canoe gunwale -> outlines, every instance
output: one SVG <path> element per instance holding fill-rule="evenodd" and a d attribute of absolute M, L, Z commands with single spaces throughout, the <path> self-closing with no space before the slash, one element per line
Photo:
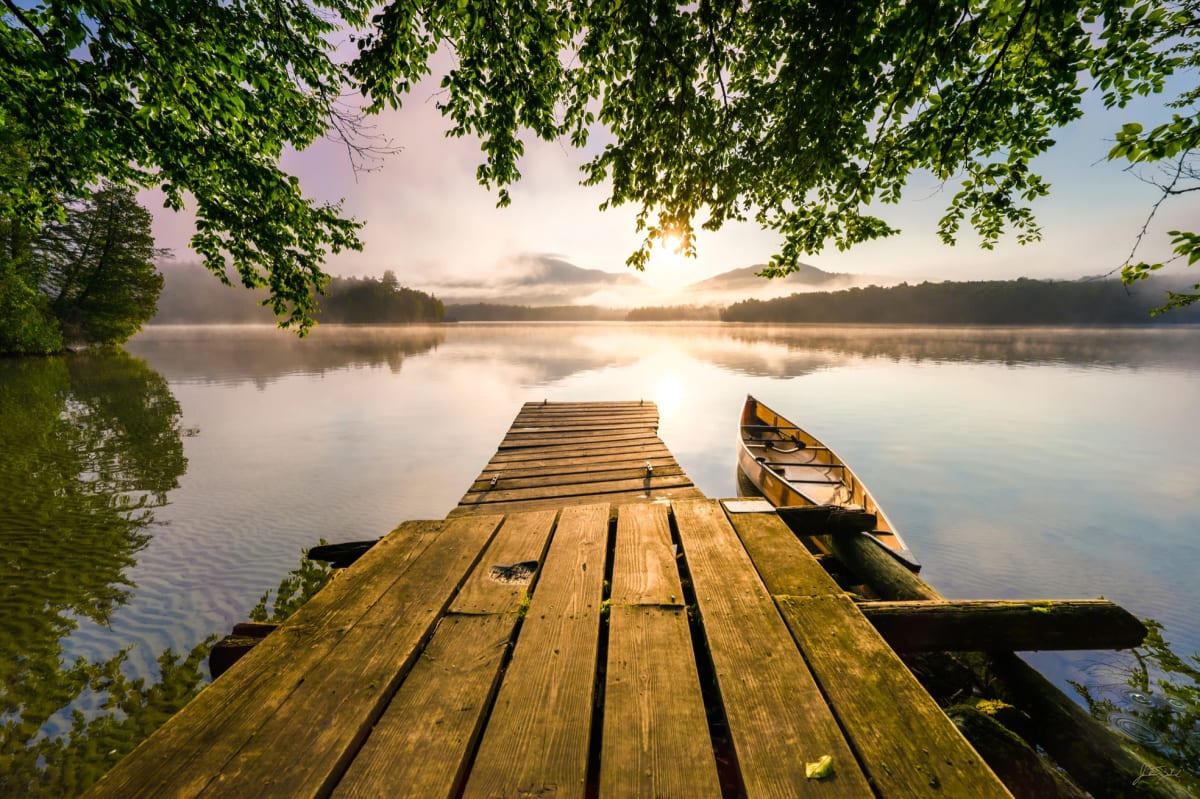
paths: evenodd
<path fill-rule="evenodd" d="M 739 444 L 738 465 L 743 474 L 767 500 L 777 507 L 815 505 L 822 505 L 802 490 L 801 485 L 842 485 L 853 500 L 856 488 L 864 500 L 861 504 L 878 519 L 875 531 L 862 533 L 915 573 L 921 567 L 912 551 L 884 514 L 866 487 L 849 466 L 831 449 L 802 428 L 787 420 L 748 394 L 739 427 Z M 765 445 L 762 450 L 786 454 L 797 451 L 811 450 L 828 454 L 829 462 L 818 461 L 793 463 L 768 461 L 751 451 L 751 441 L 764 441 L 746 434 L 753 430 L 784 431 L 793 434 L 786 441 L 804 440 L 805 446 L 792 451 L 782 451 Z M 813 480 L 789 478 L 784 470 L 788 467 L 821 470 L 839 470 L 843 476 L 840 480 Z M 767 424 L 759 412 L 760 408 L 776 419 L 778 424 Z M 876 532 L 894 540 L 894 545 L 882 539 Z M 759 424 L 747 424 L 750 418 L 764 422 Z"/>

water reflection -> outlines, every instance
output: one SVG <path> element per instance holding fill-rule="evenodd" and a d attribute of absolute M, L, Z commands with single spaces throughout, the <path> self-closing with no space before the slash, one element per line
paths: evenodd
<path fill-rule="evenodd" d="M 318 326 L 310 336 L 300 339 L 292 332 L 261 325 L 239 326 L 151 326 L 128 343 L 127 350 L 155 363 L 160 372 L 170 381 L 238 382 L 251 380 L 261 387 L 283 376 L 294 374 L 321 374 L 334 370 L 355 367 L 386 367 L 394 373 L 399 373 L 405 358 L 433 350 L 445 341 L 444 328 L 419 326 Z"/>
<path fill-rule="evenodd" d="M 68 658 L 61 642 L 83 621 L 106 626 L 117 608 L 126 603 L 135 587 L 125 575 L 149 540 L 148 529 L 185 470 L 179 405 L 164 379 L 140 360 L 121 353 L 94 353 L 60 358 L 0 360 L 0 449 L 4 456 L 0 471 L 0 662 L 0 796 L 69 796 L 97 777 L 119 754 L 97 755 L 97 751 L 122 754 L 200 684 L 199 657 L 178 659 L 168 651 L 160 659 L 162 678 L 155 686 L 127 678 L 122 669 L 125 652 L 99 662 Z M 66 736 L 44 736 L 56 715 L 90 701 L 118 712 L 88 719 L 77 713 Z"/>
<path fill-rule="evenodd" d="M 158 701 L 183 697 L 194 687 L 193 646 L 210 633 L 226 631 L 295 565 L 295 554 L 321 539 L 350 540 L 379 536 L 404 519 L 444 517 L 491 455 L 522 402 L 653 398 L 663 409 L 660 434 L 701 490 L 713 497 L 733 496 L 736 417 L 748 392 L 781 409 L 837 449 L 864 479 L 925 564 L 927 579 L 949 597 L 1108 596 L 1137 614 L 1162 620 L 1183 652 L 1200 649 L 1200 631 L 1186 586 L 1200 562 L 1195 526 L 1200 447 L 1193 418 L 1200 387 L 1200 330 L 1134 330 L 834 328 L 685 324 L 550 324 L 318 329 L 307 340 L 270 328 L 153 328 L 129 343 L 158 373 L 132 358 L 1 363 L 0 543 L 6 543 L 0 592 L 4 652 L 36 650 L 49 666 L 21 674 L 65 689 L 33 711 L 26 706 L 55 691 L 4 687 L 0 773 L 33 774 L 38 727 L 64 737 L 61 751 L 40 750 L 48 764 L 69 761 L 77 738 L 106 753 L 122 711 L 102 714 L 101 702 L 116 694 L 144 720 Z M 29 593 L 41 579 L 91 598 L 44 609 Z M 1061 686 L 1080 673 L 1066 658 L 1046 652 L 1036 665 Z M 46 555 L 48 530 L 102 528 Z M 101 726 L 72 732 L 65 702 Z M 0 687 L 17 681 L 15 655 L 0 664 Z M 78 548 L 95 565 L 54 567 Z M 19 573 L 25 559 L 44 556 L 37 579 Z M 63 461 L 51 470 L 32 454 L 42 450 Z M 71 673 L 73 658 L 82 653 L 92 671 Z M 116 539 L 91 553 L 87 537 Z M 18 791 L 0 775 L 0 796 Z M 179 654 L 154 662 L 168 644 Z M 146 679 L 136 690 L 125 674 Z M 141 645 L 116 662 L 132 641 Z"/>
<path fill-rule="evenodd" d="M 990 362 L 1008 364 L 1054 363 L 1114 367 L 1154 365 L 1179 369 L 1193 369 L 1200 365 L 1200 353 L 1195 346 L 1195 328 L 1035 328 L 937 327 L 933 328 L 828 326 L 735 326 L 727 326 L 730 338 L 750 344 L 774 345 L 789 350 L 909 361 Z"/>

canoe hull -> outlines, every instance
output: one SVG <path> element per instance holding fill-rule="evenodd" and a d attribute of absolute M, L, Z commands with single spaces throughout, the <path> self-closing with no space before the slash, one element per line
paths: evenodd
<path fill-rule="evenodd" d="M 838 455 L 813 436 L 751 397 L 747 397 L 740 425 L 738 464 L 741 474 L 755 491 L 776 507 L 831 505 L 863 510 L 876 516 L 876 528 L 864 534 L 872 538 L 913 571 L 919 570 L 920 564 L 863 484 Z"/>

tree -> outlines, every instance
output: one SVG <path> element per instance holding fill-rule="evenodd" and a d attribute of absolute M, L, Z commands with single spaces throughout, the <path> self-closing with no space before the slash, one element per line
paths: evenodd
<path fill-rule="evenodd" d="M 304 329 L 311 321 L 314 292 L 326 279 L 321 267 L 325 254 L 359 247 L 356 222 L 341 218 L 338 205 L 318 204 L 302 195 L 298 180 L 277 165 L 286 148 L 302 149 L 327 132 L 343 132 L 353 154 L 362 154 L 370 141 L 355 135 L 355 120 L 338 102 L 347 85 L 344 69 L 334 61 L 331 38 L 342 24 L 361 25 L 371 4 L 365 0 L 250 0 L 233 4 L 219 0 L 186 0 L 176 3 L 116 3 L 97 0 L 47 0 L 33 5 L 4 0 L 0 33 L 0 131 L 19 129 L 30 167 L 24 174 L 0 168 L 0 217 L 37 231 L 47 219 L 63 220 L 64 198 L 82 197 L 103 179 L 122 187 L 161 187 L 169 207 L 179 211 L 190 197 L 198 218 L 192 245 L 221 280 L 231 262 L 247 287 L 269 286 L 275 313 Z"/>
<path fill-rule="evenodd" d="M 67 205 L 65 222 L 50 222 L 35 242 L 32 260 L 38 265 L 40 286 L 50 299 L 50 306 L 68 339 L 94 343 L 119 343 L 125 341 L 153 316 L 163 281 L 153 261 L 157 252 L 151 232 L 151 214 L 139 205 L 130 189 L 105 186 L 86 199 Z"/>
<path fill-rule="evenodd" d="M 895 201 L 915 172 L 956 186 L 938 233 L 949 244 L 969 225 L 989 248 L 1008 230 L 1024 243 L 1041 235 L 1029 204 L 1050 190 L 1030 165 L 1053 145 L 1053 131 L 1080 116 L 1082 95 L 1095 88 L 1113 106 L 1164 90 L 1168 77 L 1200 67 L 1200 0 L 755 0 L 706 0 L 684 4 L 656 0 L 392 1 L 373 14 L 369 0 L 188 0 L 173 4 L 46 0 L 31 9 L 3 0 L 0 131 L 19 120 L 28 128 L 32 166 L 27 179 L 0 181 L 0 215 L 37 223 L 102 176 L 119 185 L 162 186 L 173 209 L 192 196 L 199 218 L 193 245 L 219 277 L 230 260 L 247 286 L 268 286 L 274 311 L 305 330 L 325 275 L 320 268 L 325 254 L 360 247 L 357 222 L 340 218 L 338 205 L 316 205 L 277 164 L 286 147 L 301 149 L 328 131 L 343 138 L 353 155 L 366 151 L 355 117 L 337 104 L 340 91 L 358 87 L 373 111 L 400 105 L 442 48 L 457 59 L 442 79 L 440 106 L 454 136 L 480 136 L 485 156 L 476 176 L 508 203 L 507 186 L 519 178 L 524 136 L 568 140 L 580 149 L 602 142 L 584 166 L 584 183 L 612 182 L 606 206 L 634 203 L 645 242 L 628 263 L 643 268 L 653 243 L 678 235 L 685 251 L 693 251 L 694 224 L 715 231 L 731 220 L 753 220 L 782 234 L 781 248 L 765 273 L 784 274 L 829 243 L 842 248 L 898 232 L 877 209 Z M 1181 176 L 1195 174 L 1188 156 L 1200 142 L 1200 123 L 1190 111 L 1200 90 L 1192 87 L 1170 102 L 1181 114 L 1148 132 L 1131 122 L 1109 155 L 1136 164 L 1176 163 Z M 338 29 L 357 34 L 357 59 L 347 66 L 335 60 Z M 1173 233 L 1180 257 L 1200 258 L 1200 233 Z M 1131 281 L 1156 266 L 1130 264 Z M 1184 189 L 1170 179 L 1162 184 L 1168 197 Z"/>
<path fill-rule="evenodd" d="M 458 61 L 442 78 L 441 111 L 451 120 L 450 135 L 479 135 L 487 159 L 477 170 L 480 182 L 499 187 L 500 204 L 509 202 L 505 187 L 518 178 L 523 135 L 566 139 L 583 148 L 598 131 L 603 143 L 583 168 L 585 184 L 612 180 L 612 194 L 603 206 L 635 203 L 645 240 L 628 263 L 642 269 L 654 242 L 680 235 L 684 251 L 693 251 L 694 223 L 713 231 L 731 220 L 753 220 L 783 235 L 782 247 L 764 273 L 778 276 L 798 269 L 798 258 L 832 243 L 840 248 L 898 232 L 877 213 L 880 206 L 897 202 L 908 179 L 919 172 L 958 186 L 939 225 L 940 238 L 951 244 L 970 225 L 990 248 L 1006 230 L 1025 243 L 1041 236 L 1029 204 L 1050 189 L 1030 164 L 1053 145 L 1054 130 L 1081 116 L 1081 96 L 1096 88 L 1109 106 L 1122 106 L 1136 96 L 1163 92 L 1167 77 L 1199 66 L 1200 3 L 1151 0 L 916 0 L 760 0 L 752 3 L 718 0 L 681 4 L 659 0 L 539 0 L 517 3 L 390 3 L 375 19 L 352 68 L 377 109 L 401 104 L 415 83 L 431 72 L 430 57 L 441 47 L 451 47 Z M 1149 132 L 1127 124 L 1109 156 L 1143 164 L 1176 160 L 1195 174 L 1189 155 L 1200 142 L 1200 119 L 1190 112 L 1200 93 L 1193 87 L 1171 103 L 1186 112 Z M 1174 232 L 1179 254 L 1200 259 L 1200 234 Z M 1127 269 L 1129 280 L 1157 267 L 1150 265 Z"/>

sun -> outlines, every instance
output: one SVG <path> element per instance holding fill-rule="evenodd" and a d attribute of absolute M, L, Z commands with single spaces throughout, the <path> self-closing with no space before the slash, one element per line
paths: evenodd
<path fill-rule="evenodd" d="M 664 229 L 650 243 L 645 272 L 638 277 L 656 288 L 669 291 L 678 289 L 689 283 L 694 281 L 694 260 L 685 254 L 683 237 L 678 230 Z"/>
<path fill-rule="evenodd" d="M 682 237 L 678 232 L 668 231 L 661 236 L 659 247 L 662 251 L 673 255 L 678 253 L 682 245 Z"/>
<path fill-rule="evenodd" d="M 667 230 L 662 232 L 650 243 L 648 267 L 652 268 L 656 267 L 663 268 L 679 267 L 687 260 L 683 250 L 683 237 L 678 231 Z"/>

